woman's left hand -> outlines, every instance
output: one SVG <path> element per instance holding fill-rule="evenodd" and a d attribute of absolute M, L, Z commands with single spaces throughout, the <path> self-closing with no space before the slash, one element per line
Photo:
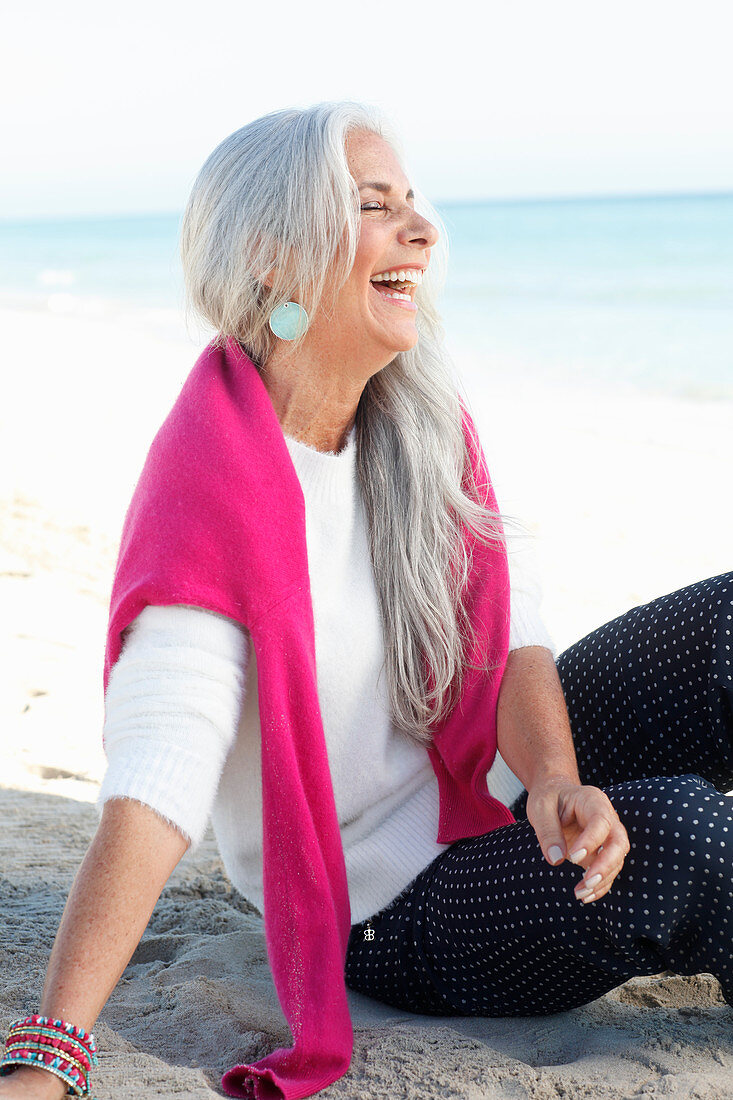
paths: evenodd
<path fill-rule="evenodd" d="M 566 857 L 585 869 L 585 874 L 575 888 L 575 896 L 586 902 L 596 900 L 608 892 L 630 849 L 628 835 L 607 795 L 599 788 L 556 777 L 536 782 L 529 791 L 526 806 L 527 817 L 535 831 L 547 862 L 558 865 Z"/>

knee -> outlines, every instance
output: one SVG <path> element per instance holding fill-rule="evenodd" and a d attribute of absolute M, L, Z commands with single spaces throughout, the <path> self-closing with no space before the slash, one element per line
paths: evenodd
<path fill-rule="evenodd" d="M 649 788 L 643 797 L 647 815 L 659 829 L 666 832 L 672 825 L 685 827 L 692 826 L 708 815 L 707 804 L 711 797 L 719 794 L 711 783 L 695 772 L 682 775 L 656 778 L 650 782 Z"/>
<path fill-rule="evenodd" d="M 727 847 L 725 841 L 721 839 L 720 827 L 723 823 L 719 813 L 720 793 L 710 783 L 693 772 L 681 776 L 660 778 L 650 782 L 634 801 L 624 821 L 628 832 L 637 834 L 630 840 L 654 853 L 665 854 L 670 860 L 680 856 L 685 863 L 709 868 L 711 860 L 716 863 L 731 858 L 720 846 Z"/>

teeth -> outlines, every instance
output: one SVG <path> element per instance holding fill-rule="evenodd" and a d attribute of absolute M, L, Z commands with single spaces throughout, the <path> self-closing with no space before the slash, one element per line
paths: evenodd
<path fill-rule="evenodd" d="M 394 282 L 398 281 L 411 283 L 419 286 L 423 278 L 423 272 L 417 269 L 406 269 L 397 271 L 384 272 L 376 275 L 371 278 L 371 282 L 389 281 Z"/>
<path fill-rule="evenodd" d="M 388 291 L 386 292 L 382 292 L 383 296 L 400 299 L 407 300 L 411 300 L 410 295 L 396 291 Z"/>

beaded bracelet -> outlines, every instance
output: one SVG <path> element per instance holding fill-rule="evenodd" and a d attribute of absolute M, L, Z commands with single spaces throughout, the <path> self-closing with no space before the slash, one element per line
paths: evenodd
<path fill-rule="evenodd" d="M 92 1098 L 89 1092 L 89 1071 L 98 1065 L 97 1048 L 93 1035 L 62 1020 L 33 1014 L 11 1023 L 0 1066 L 0 1077 L 11 1073 L 15 1067 L 24 1065 L 47 1070 L 57 1076 L 67 1084 L 67 1095 Z"/>

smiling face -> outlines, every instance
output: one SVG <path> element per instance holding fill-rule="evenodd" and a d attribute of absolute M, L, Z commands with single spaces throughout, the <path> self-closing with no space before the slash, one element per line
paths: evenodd
<path fill-rule="evenodd" d="M 430 260 L 430 250 L 438 238 L 438 230 L 414 210 L 414 195 L 391 146 L 382 138 L 370 132 L 355 131 L 348 135 L 346 150 L 349 169 L 360 191 L 361 213 L 361 231 L 353 268 L 336 298 L 328 324 L 332 333 L 339 332 L 349 345 L 384 365 L 398 353 L 412 348 L 417 342 L 415 290 Z"/>

